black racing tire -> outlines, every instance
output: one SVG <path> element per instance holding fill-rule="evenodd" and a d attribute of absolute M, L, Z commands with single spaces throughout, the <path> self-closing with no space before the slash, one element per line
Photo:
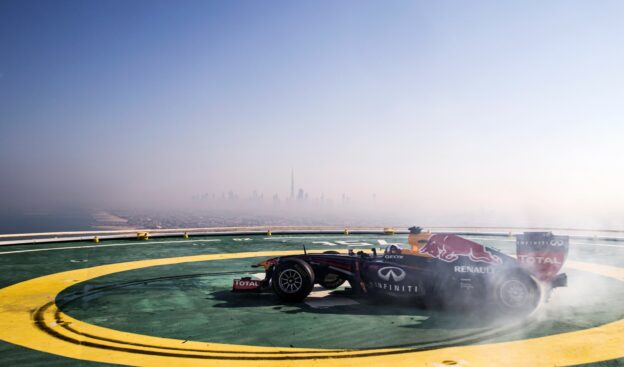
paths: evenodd
<path fill-rule="evenodd" d="M 342 278 L 338 274 L 329 272 L 324 275 L 318 282 L 322 287 L 326 289 L 331 290 L 335 289 L 342 285 L 346 280 Z"/>
<path fill-rule="evenodd" d="M 289 260 L 280 261 L 273 273 L 272 280 L 272 287 L 277 296 L 282 300 L 288 302 L 300 302 L 307 297 L 314 287 L 314 272 L 311 266 L 301 259 L 287 259 Z"/>
<path fill-rule="evenodd" d="M 501 275 L 497 281 L 493 284 L 491 297 L 498 310 L 504 314 L 523 316 L 529 314 L 538 307 L 541 299 L 541 293 L 539 285 L 533 277 L 525 272 L 520 270 L 516 270 Z"/>

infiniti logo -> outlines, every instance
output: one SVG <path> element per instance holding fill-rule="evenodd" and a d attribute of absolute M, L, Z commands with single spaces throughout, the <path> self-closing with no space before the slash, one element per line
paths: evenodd
<path fill-rule="evenodd" d="M 403 280 L 405 278 L 406 274 L 404 270 L 400 268 L 396 267 L 383 267 L 378 270 L 378 276 L 382 279 L 386 281 L 390 281 L 391 280 L 395 282 L 399 282 Z"/>

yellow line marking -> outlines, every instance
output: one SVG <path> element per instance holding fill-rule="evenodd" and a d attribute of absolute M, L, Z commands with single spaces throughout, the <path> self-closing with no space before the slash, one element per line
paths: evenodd
<path fill-rule="evenodd" d="M 157 241 L 145 241 L 125 243 L 102 244 L 94 245 L 71 246 L 63 247 L 45 248 L 20 250 L 0 252 L 0 255 L 20 253 L 40 252 L 47 251 L 74 249 L 98 248 L 115 247 L 126 246 L 143 245 L 164 244 L 162 243 L 170 244 L 174 245 L 180 243 L 207 242 L 220 242 L 220 239 L 199 239 L 197 240 Z"/>
<path fill-rule="evenodd" d="M 242 367 L 261 366 L 272 367 L 329 365 L 334 366 L 438 366 L 444 361 L 459 361 L 468 366 L 540 366 L 570 365 L 602 361 L 624 356 L 624 319 L 585 330 L 511 342 L 454 347 L 425 351 L 411 351 L 407 349 L 352 350 L 268 347 L 187 341 L 134 334 L 101 327 L 82 322 L 60 312 L 54 303 L 56 295 L 73 284 L 117 272 L 162 265 L 241 258 L 278 256 L 300 253 L 300 251 L 267 251 L 227 254 L 217 254 L 137 261 L 99 266 L 47 275 L 19 283 L 0 290 L 0 339 L 32 349 L 78 359 L 136 366 L 224 366 Z M 570 261 L 567 266 L 624 281 L 624 268 L 580 262 Z M 251 328 L 240 332 L 254 332 Z"/>

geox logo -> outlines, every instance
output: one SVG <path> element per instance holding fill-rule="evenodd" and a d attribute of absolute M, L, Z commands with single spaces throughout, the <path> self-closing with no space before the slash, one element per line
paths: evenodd
<path fill-rule="evenodd" d="M 405 278 L 406 274 L 404 270 L 400 268 L 396 267 L 383 267 L 378 270 L 378 276 L 382 279 L 386 281 L 390 281 L 399 282 L 403 280 Z"/>

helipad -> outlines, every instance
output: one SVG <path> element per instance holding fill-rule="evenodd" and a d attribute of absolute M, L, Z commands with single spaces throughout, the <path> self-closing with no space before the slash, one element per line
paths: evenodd
<path fill-rule="evenodd" d="M 530 318 L 519 322 L 491 319 L 484 315 L 457 310 L 449 311 L 427 310 L 408 304 L 382 304 L 351 297 L 345 290 L 314 292 L 304 304 L 282 304 L 271 294 L 234 294 L 229 291 L 233 278 L 255 273 L 249 266 L 259 259 L 290 253 L 300 253 L 304 244 L 309 251 L 334 249 L 382 247 L 390 243 L 406 243 L 406 235 L 369 231 L 361 234 L 323 233 L 294 234 L 220 233 L 187 238 L 176 237 L 145 240 L 112 239 L 95 244 L 89 241 L 13 245 L 0 247 L 0 300 L 0 354 L 4 365 L 104 365 L 167 366 L 174 365 L 283 366 L 304 365 L 327 366 L 442 366 L 446 365 L 501 366 L 619 365 L 624 363 L 624 309 L 621 304 L 624 294 L 624 243 L 597 239 L 572 239 L 570 258 L 565 269 L 569 276 L 569 287 L 557 290 L 549 302 Z M 471 234 L 469 238 L 513 254 L 514 242 L 512 237 Z"/>

